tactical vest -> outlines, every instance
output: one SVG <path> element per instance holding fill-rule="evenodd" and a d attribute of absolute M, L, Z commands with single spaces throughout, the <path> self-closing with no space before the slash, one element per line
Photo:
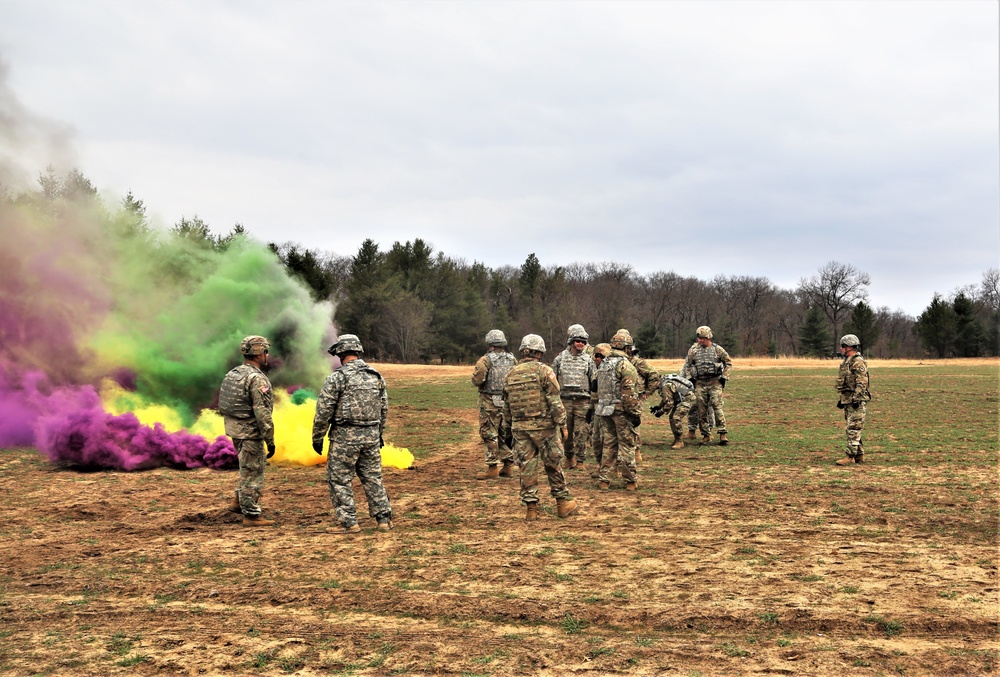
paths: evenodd
<path fill-rule="evenodd" d="M 696 379 L 703 380 L 713 379 L 721 375 L 725 368 L 724 364 L 719 359 L 716 347 L 713 345 L 706 347 L 699 346 L 696 350 L 694 362 L 694 375 Z"/>
<path fill-rule="evenodd" d="M 592 359 L 585 353 L 574 355 L 568 351 L 564 351 L 560 357 L 558 378 L 560 385 L 560 394 L 565 397 L 587 397 L 589 386 L 588 372 Z"/>
<path fill-rule="evenodd" d="M 597 393 L 598 401 L 595 414 L 603 416 L 609 416 L 613 414 L 616 407 L 620 405 L 622 390 L 621 378 L 617 373 L 618 368 L 624 357 L 620 355 L 612 355 L 604 358 L 600 367 L 597 372 Z"/>
<path fill-rule="evenodd" d="M 549 404 L 543 393 L 542 387 L 541 362 L 530 361 L 519 364 L 508 373 L 506 382 L 507 400 L 513 420 L 519 420 L 551 417 Z"/>
<path fill-rule="evenodd" d="M 346 381 L 338 402 L 334 420 L 337 425 L 370 426 L 381 424 L 382 394 L 384 390 L 383 382 L 378 372 L 366 364 L 353 366 L 356 360 L 340 368 Z"/>
<path fill-rule="evenodd" d="M 857 383 L 858 377 L 851 369 L 855 359 L 864 359 L 858 352 L 849 358 L 842 361 L 839 371 L 836 385 L 837 391 L 847 394 L 854 394 Z M 870 380 L 870 375 L 866 372 L 864 376 L 865 381 L 864 386 L 864 393 L 865 401 L 871 401 L 871 395 L 869 390 Z"/>
<path fill-rule="evenodd" d="M 675 384 L 677 393 L 680 397 L 682 399 L 690 392 L 694 389 L 694 384 L 689 380 L 676 374 L 668 374 L 664 380 L 672 382 Z"/>
<path fill-rule="evenodd" d="M 487 354 L 489 359 L 490 365 L 488 370 L 487 377 L 481 389 L 482 393 L 493 396 L 498 396 L 502 394 L 505 380 L 508 374 L 516 363 L 516 360 L 510 352 L 504 351 L 494 351 Z"/>
<path fill-rule="evenodd" d="M 218 410 L 221 415 L 238 419 L 248 419 L 253 417 L 252 401 L 249 392 L 249 378 L 258 370 L 243 363 L 232 369 L 225 377 L 220 389 Z"/>

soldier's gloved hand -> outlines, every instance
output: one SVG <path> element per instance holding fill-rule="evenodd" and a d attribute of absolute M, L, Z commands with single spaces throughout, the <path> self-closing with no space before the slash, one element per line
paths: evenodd
<path fill-rule="evenodd" d="M 724 377 L 720 377 L 719 380 L 721 386 L 724 390 L 727 381 L 728 380 Z"/>
<path fill-rule="evenodd" d="M 839 401 L 838 401 L 836 406 L 837 406 L 838 409 L 844 409 L 845 406 L 843 402 Z"/>
<path fill-rule="evenodd" d="M 567 426 L 563 425 L 560 429 L 560 433 L 562 441 L 565 445 L 568 439 L 568 430 Z"/>
<path fill-rule="evenodd" d="M 859 403 L 857 402 L 852 402 L 851 406 L 856 410 L 859 408 Z"/>
<path fill-rule="evenodd" d="M 626 413 L 625 416 L 626 420 L 634 427 L 639 427 L 641 424 L 641 416 L 638 414 L 632 414 Z"/>
<path fill-rule="evenodd" d="M 323 451 L 323 445 L 322 441 L 316 442 L 315 440 L 311 446 L 318 455 L 322 455 Z"/>
<path fill-rule="evenodd" d="M 590 407 L 585 414 L 585 422 L 588 424 L 592 424 L 594 415 L 594 407 Z"/>
<path fill-rule="evenodd" d="M 380 435 L 379 442 L 379 447 L 380 449 L 384 447 L 385 447 L 385 445 L 384 440 L 382 435 Z"/>
<path fill-rule="evenodd" d="M 268 441 L 266 444 L 267 451 L 266 458 L 270 458 L 274 456 L 276 449 L 275 443 L 272 441 Z"/>

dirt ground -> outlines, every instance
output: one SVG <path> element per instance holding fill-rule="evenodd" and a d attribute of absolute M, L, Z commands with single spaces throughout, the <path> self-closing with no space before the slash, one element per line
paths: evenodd
<path fill-rule="evenodd" d="M 811 674 L 988 675 L 998 670 L 997 544 L 993 525 L 959 511 L 929 511 L 953 477 L 945 467 L 870 466 L 846 479 L 830 468 L 828 450 L 798 466 L 761 466 L 738 444 L 672 451 L 664 445 L 645 446 L 640 491 L 601 491 L 580 470 L 566 471 L 582 511 L 560 521 L 546 492 L 541 521 L 526 526 L 515 480 L 474 481 L 482 459 L 474 410 L 393 409 L 391 426 L 458 429 L 461 442 L 435 449 L 410 470 L 385 469 L 396 518 L 393 532 L 379 534 L 366 516 L 361 535 L 346 537 L 333 528 L 324 467 L 268 467 L 264 506 L 279 528 L 247 530 L 227 508 L 237 473 L 212 470 L 78 473 L 52 467 L 31 449 L 0 450 L 0 488 L 5 510 L 0 527 L 0 674 L 279 674 L 628 675 Z M 451 377 L 450 369 L 384 365 L 387 380 Z M 966 467 L 963 480 L 996 488 L 996 467 Z M 891 496 L 891 511 L 856 510 Z M 365 513 L 363 492 L 356 486 L 360 516 Z"/>

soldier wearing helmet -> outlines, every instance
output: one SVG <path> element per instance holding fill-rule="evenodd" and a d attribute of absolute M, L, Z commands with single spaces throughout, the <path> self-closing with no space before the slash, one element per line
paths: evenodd
<path fill-rule="evenodd" d="M 361 482 L 367 499 L 369 516 L 376 520 L 378 530 L 385 531 L 392 529 L 392 514 L 390 501 L 382 481 L 381 450 L 388 409 L 386 383 L 379 373 L 362 359 L 364 351 L 358 336 L 343 333 L 328 351 L 340 359 L 341 365 L 326 378 L 318 397 L 312 432 L 313 449 L 318 454 L 323 454 L 323 439 L 328 436 L 330 441 L 327 462 L 327 480 L 336 519 L 345 534 L 360 532 L 352 484 L 355 473 Z"/>
<path fill-rule="evenodd" d="M 484 473 L 476 476 L 478 480 L 494 479 L 500 477 L 508 478 L 513 476 L 512 468 L 514 461 L 512 449 L 512 440 L 508 434 L 501 435 L 502 419 L 502 396 L 504 380 L 516 363 L 514 356 L 507 350 L 507 339 L 500 329 L 491 329 L 485 336 L 487 351 L 475 364 L 471 379 L 472 384 L 479 389 L 479 433 L 484 445 L 486 469 Z"/>
<path fill-rule="evenodd" d="M 723 391 L 732 371 L 732 361 L 726 350 L 721 346 L 712 343 L 713 333 L 709 326 L 699 326 L 696 332 L 696 343 L 689 351 L 682 371 L 695 385 L 699 425 L 702 435 L 701 445 L 708 444 L 711 440 L 709 410 L 713 413 L 719 436 L 719 445 L 728 445 L 727 431 L 724 409 Z"/>
<path fill-rule="evenodd" d="M 598 479 L 603 455 L 603 432 L 598 420 L 591 420 L 591 444 L 596 465 L 590 475 L 591 479 Z M 596 407 L 598 386 L 597 381 L 597 371 L 605 358 L 611 354 L 611 345 L 605 342 L 597 344 L 594 348 L 595 373 L 590 386 L 591 408 Z"/>
<path fill-rule="evenodd" d="M 871 398 L 869 387 L 870 380 L 866 361 L 860 353 L 860 341 L 855 334 L 847 334 L 840 339 L 840 351 L 843 356 L 836 384 L 839 396 L 837 407 L 844 410 L 847 442 L 846 457 L 837 461 L 836 465 L 844 466 L 863 463 L 864 453 L 862 438 L 866 414 L 866 404 Z"/>
<path fill-rule="evenodd" d="M 514 443 L 514 451 L 520 470 L 520 497 L 526 508 L 526 521 L 539 519 L 538 504 L 540 499 L 538 485 L 541 464 L 547 477 L 551 495 L 557 500 L 557 517 L 564 518 L 576 512 L 577 504 L 570 496 L 561 467 L 563 448 L 567 435 L 566 423 L 567 415 L 561 399 L 559 384 L 554 371 L 540 360 L 545 351 L 544 339 L 536 334 L 529 334 L 523 337 L 520 347 L 522 359 L 508 374 L 503 389 L 503 424 L 511 433 Z"/>
<path fill-rule="evenodd" d="M 605 490 L 610 488 L 611 480 L 617 469 L 621 474 L 627 491 L 635 491 L 637 487 L 636 453 L 639 443 L 639 438 L 636 428 L 640 423 L 639 376 L 624 350 L 625 346 L 632 344 L 631 335 L 625 330 L 619 330 L 611 339 L 608 354 L 602 358 L 596 377 L 597 382 L 595 414 L 595 427 L 600 426 L 603 439 L 603 447 L 598 475 L 599 487 Z"/>
<path fill-rule="evenodd" d="M 266 458 L 271 458 L 275 452 L 274 427 L 272 418 L 273 394 L 271 384 L 265 373 L 269 365 L 269 341 L 263 336 L 251 335 L 243 339 L 239 349 L 245 360 L 226 375 L 220 388 L 218 411 L 224 418 L 225 432 L 231 439 L 238 454 L 240 479 L 230 510 L 242 514 L 244 526 L 272 526 L 273 522 L 262 517 L 260 501 L 263 486 Z"/>
<path fill-rule="evenodd" d="M 591 426 L 593 414 L 593 407 L 590 396 L 590 385 L 596 374 L 596 367 L 592 355 L 587 352 L 589 335 L 581 324 L 573 324 L 568 329 L 567 347 L 553 360 L 552 367 L 560 384 L 560 396 L 567 413 L 568 438 L 565 447 L 564 469 L 580 468 L 586 470 L 584 463 L 591 435 Z"/>

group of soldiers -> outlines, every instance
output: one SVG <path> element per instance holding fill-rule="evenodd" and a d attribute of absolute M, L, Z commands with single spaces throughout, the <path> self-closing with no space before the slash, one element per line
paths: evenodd
<path fill-rule="evenodd" d="M 573 324 L 567 330 L 567 346 L 548 366 L 540 361 L 546 350 L 543 337 L 528 333 L 519 345 L 520 361 L 508 351 L 505 334 L 496 328 L 486 334 L 487 352 L 475 364 L 471 380 L 479 390 L 479 431 L 485 447 L 486 470 L 475 479 L 513 477 L 513 464 L 520 467 L 520 495 L 528 520 L 538 519 L 540 471 L 544 469 L 559 517 L 568 517 L 578 509 L 568 490 L 564 470 L 585 470 L 589 447 L 595 464 L 590 476 L 601 490 L 609 490 L 615 477 L 621 475 L 625 491 L 636 491 L 641 453 L 640 428 L 644 403 L 657 393 L 660 401 L 648 409 L 656 417 L 667 415 L 673 435 L 672 449 L 684 448 L 684 426 L 688 427 L 687 440 L 696 439 L 695 429 L 701 430 L 701 445 L 711 444 L 714 426 L 720 447 L 729 444 L 723 393 L 732 371 L 732 360 L 724 348 L 714 343 L 711 327 L 701 325 L 680 371 L 662 376 L 640 355 L 628 329 L 619 329 L 608 342 L 591 346 L 583 325 Z M 848 442 L 847 456 L 836 465 L 863 463 L 862 433 L 869 394 L 867 367 L 856 335 L 845 335 L 840 344 L 844 356 L 836 386 L 840 395 L 838 406 L 845 411 Z"/>
<path fill-rule="evenodd" d="M 327 352 L 339 358 L 340 366 L 327 377 L 318 396 L 312 432 L 312 447 L 317 454 L 323 455 L 324 438 L 328 437 L 327 480 L 336 521 L 344 534 L 360 533 L 352 483 L 356 474 L 366 494 L 369 512 L 381 532 L 392 529 L 391 505 L 382 481 L 381 450 L 388 409 L 388 401 L 385 381 L 379 373 L 364 361 L 362 344 L 356 335 L 343 333 Z M 242 514 L 244 526 L 272 526 L 274 522 L 263 517 L 260 504 L 266 460 L 275 454 L 272 387 L 266 374 L 269 364 L 270 342 L 263 336 L 247 336 L 239 349 L 245 361 L 227 374 L 221 385 L 218 408 L 224 419 L 226 432 L 238 453 L 240 478 L 230 510 Z"/>

